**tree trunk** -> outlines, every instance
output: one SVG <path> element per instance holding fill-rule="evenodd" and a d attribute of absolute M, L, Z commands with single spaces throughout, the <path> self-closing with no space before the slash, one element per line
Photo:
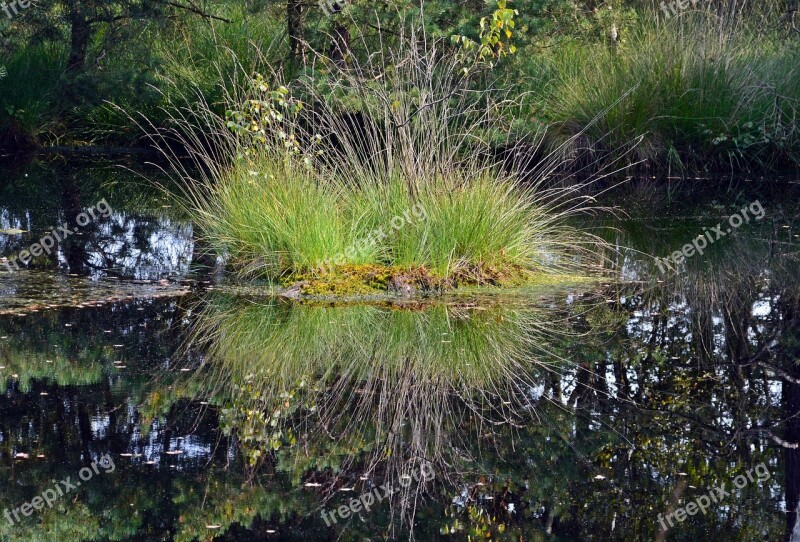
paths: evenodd
<path fill-rule="evenodd" d="M 79 72 L 83 71 L 85 64 L 90 34 L 90 30 L 89 25 L 84 15 L 82 0 L 72 0 L 70 17 L 71 23 L 71 43 L 68 64 L 68 71 Z"/>
<path fill-rule="evenodd" d="M 800 311 L 791 296 L 786 296 L 780 309 L 784 327 L 780 341 L 782 347 L 780 357 L 775 361 L 795 379 L 800 378 L 800 367 L 796 362 L 800 349 L 796 346 L 800 337 Z M 800 449 L 784 449 L 785 468 L 786 516 L 787 522 L 785 540 L 792 542 L 800 542 L 800 523 L 797 518 L 800 511 Z M 800 442 L 800 421 L 798 417 L 800 413 L 800 385 L 785 380 L 782 385 L 784 417 L 787 421 L 783 438 L 791 443 Z"/>
<path fill-rule="evenodd" d="M 287 7 L 287 32 L 289 37 L 290 53 L 290 61 L 295 62 L 299 61 L 304 62 L 305 58 L 303 43 L 302 0 L 288 0 Z"/>

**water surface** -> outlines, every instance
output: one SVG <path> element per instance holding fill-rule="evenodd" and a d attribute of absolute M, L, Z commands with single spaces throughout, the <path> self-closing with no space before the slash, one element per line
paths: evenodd
<path fill-rule="evenodd" d="M 192 227 L 168 201 L 121 165 L 152 175 L 153 171 L 137 164 L 52 160 L 7 166 L 0 174 L 0 230 L 24 232 L 0 234 L 0 256 L 11 257 L 102 199 L 114 210 L 24 269 L 0 275 L 0 512 L 2 540 L 363 540 L 367 539 L 630 540 L 788 540 L 800 500 L 800 335 L 797 198 L 792 184 L 765 183 L 757 193 L 750 182 L 718 194 L 681 188 L 689 197 L 641 186 L 619 196 L 630 216 L 597 216 L 586 224 L 620 248 L 608 258 L 609 278 L 599 284 L 531 288 L 509 294 L 469 294 L 417 304 L 298 304 L 227 287 L 200 251 Z M 665 257 L 755 199 L 763 205 L 763 219 L 743 224 L 670 273 L 661 273 L 652 256 Z M 20 508 L 68 478 L 82 484 L 25 517 Z M 723 483 L 726 493 L 705 510 L 676 521 L 675 511 L 715 491 Z M 111 460 L 82 481 L 80 469 Z"/>

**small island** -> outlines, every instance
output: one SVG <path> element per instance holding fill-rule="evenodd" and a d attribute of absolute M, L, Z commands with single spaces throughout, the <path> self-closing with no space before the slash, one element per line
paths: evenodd
<path fill-rule="evenodd" d="M 433 42 L 412 35 L 395 51 L 376 51 L 365 64 L 337 64 L 321 54 L 320 70 L 285 86 L 279 75 L 246 77 L 226 105 L 224 118 L 209 105 L 201 102 L 188 120 L 177 112 L 169 135 L 159 131 L 150 136 L 172 162 L 178 184 L 184 188 L 178 201 L 199 228 L 202 240 L 238 279 L 267 279 L 281 285 L 285 297 L 369 295 L 379 293 L 408 296 L 441 294 L 465 287 L 514 287 L 566 277 L 589 276 L 602 256 L 603 241 L 572 226 L 574 216 L 591 209 L 591 198 L 580 196 L 589 182 L 561 186 L 550 178 L 564 149 L 546 152 L 532 134 L 527 140 L 510 131 L 509 120 L 520 103 L 504 90 L 474 91 L 473 83 L 487 65 Z M 196 173 L 188 174 L 185 161 L 176 159 L 167 138 L 177 139 L 194 160 Z M 325 92 L 318 90 L 323 77 L 326 83 Z"/>

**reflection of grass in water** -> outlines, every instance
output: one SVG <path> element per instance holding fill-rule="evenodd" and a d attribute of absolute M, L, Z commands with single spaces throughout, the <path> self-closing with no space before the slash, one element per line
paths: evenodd
<path fill-rule="evenodd" d="M 265 384 L 274 387 L 313 375 L 325 381 L 344 373 L 352 380 L 368 379 L 378 374 L 384 378 L 392 378 L 411 370 L 417 379 L 430 383 L 445 382 L 452 386 L 487 386 L 509 374 L 527 345 L 532 342 L 531 332 L 542 326 L 534 320 L 530 308 L 493 306 L 479 307 L 438 304 L 424 310 L 398 310 L 375 306 L 345 306 L 313 307 L 271 302 L 263 305 L 217 304 L 196 330 L 197 336 L 209 338 L 211 359 L 223 361 L 226 374 L 269 379 Z"/>
<path fill-rule="evenodd" d="M 453 450 L 467 448 L 449 441 L 476 437 L 463 429 L 463 423 L 476 429 L 482 422 L 511 423 L 529 413 L 532 366 L 547 368 L 554 361 L 544 362 L 548 341 L 548 326 L 555 330 L 553 314 L 546 316 L 522 302 L 503 301 L 478 307 L 471 303 L 435 304 L 424 310 L 398 310 L 375 306 L 307 306 L 283 303 L 246 304 L 224 297 L 214 299 L 193 332 L 195 339 L 207 341 L 211 370 L 206 380 L 212 403 L 222 406 L 223 426 L 235 433 L 253 465 L 271 450 L 282 450 L 303 439 L 303 446 L 280 469 L 294 471 L 296 480 L 310 469 L 343 468 L 363 451 L 374 454 L 365 469 L 372 470 L 383 461 L 396 478 L 423 458 L 444 464 Z"/>
<path fill-rule="evenodd" d="M 741 211 L 744 199 L 740 199 L 738 204 L 732 204 L 720 210 L 690 209 L 688 218 L 661 223 L 633 221 L 623 223 L 617 231 L 619 244 L 628 248 L 628 254 L 616 264 L 621 272 L 624 266 L 625 277 L 633 277 L 650 281 L 644 291 L 655 302 L 685 299 L 698 311 L 709 311 L 721 301 L 745 297 L 757 298 L 758 292 L 767 288 L 797 296 L 796 277 L 800 268 L 800 256 L 797 239 L 792 237 L 796 221 L 796 212 L 791 205 L 764 201 L 765 216 L 760 220 L 752 219 L 727 233 L 729 217 Z M 659 268 L 656 259 L 668 258 L 717 224 L 721 225 L 724 236 L 718 239 L 716 234 L 710 233 L 713 242 L 708 243 L 702 254 L 695 252 L 679 264 L 670 261 Z M 641 286 L 636 284 L 635 289 L 640 290 Z"/>
<path fill-rule="evenodd" d="M 324 495 L 324 506 L 332 510 L 342 498 L 339 488 L 350 487 L 358 493 L 376 485 L 391 484 L 420 469 L 422 461 L 432 461 L 436 481 L 408 487 L 389 501 L 389 515 L 410 525 L 423 494 L 434 493 L 448 501 L 480 473 L 491 479 L 497 463 L 483 454 L 505 461 L 516 453 L 517 432 L 541 436 L 544 448 L 552 436 L 561 435 L 563 405 L 556 401 L 554 412 L 546 406 L 552 399 L 533 392 L 545 381 L 540 372 L 561 369 L 559 354 L 571 334 L 565 305 L 533 304 L 539 296 L 529 292 L 528 296 L 493 298 L 487 303 L 436 301 L 424 309 L 399 309 L 373 305 L 360 306 L 308 305 L 270 301 L 260 305 L 217 294 L 211 298 L 194 329 L 194 342 L 207 342 L 209 371 L 196 380 L 204 382 L 204 399 L 220 408 L 222 427 L 236 438 L 237 447 L 254 466 L 267 459 L 277 472 L 288 473 L 295 487 L 307 482 L 320 482 L 321 488 L 304 490 Z"/>
<path fill-rule="evenodd" d="M 0 393 L 6 393 L 10 379 L 18 382 L 18 388 L 23 393 L 31 392 L 33 380 L 46 380 L 59 386 L 84 385 L 98 384 L 102 377 L 103 368 L 101 364 L 84 362 L 88 360 L 99 357 L 88 351 L 83 352 L 80 360 L 74 360 L 60 353 L 47 354 L 28 348 L 18 348 L 5 344 L 0 344 L 0 378 Z"/>

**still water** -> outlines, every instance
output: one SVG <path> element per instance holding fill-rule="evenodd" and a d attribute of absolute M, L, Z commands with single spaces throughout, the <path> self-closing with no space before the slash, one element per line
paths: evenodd
<path fill-rule="evenodd" d="M 269 297 L 262 288 L 229 284 L 177 208 L 147 182 L 157 171 L 125 162 L 46 160 L 0 168 L 0 254 L 10 260 L 62 225 L 82 225 L 18 269 L 0 263 L 0 540 L 73 541 L 312 540 L 496 540 L 601 541 L 790 540 L 800 504 L 800 299 L 797 185 L 783 182 L 721 184 L 722 190 L 637 180 L 610 196 L 607 205 L 621 204 L 616 214 L 599 213 L 584 224 L 616 246 L 603 282 L 529 288 L 511 293 L 482 292 L 424 301 L 363 304 L 299 303 Z M 662 272 L 653 257 L 665 258 L 757 200 L 763 218 L 747 220 L 675 266 L 678 272 Z M 109 211 L 87 219 L 78 216 L 92 206 Z"/>

